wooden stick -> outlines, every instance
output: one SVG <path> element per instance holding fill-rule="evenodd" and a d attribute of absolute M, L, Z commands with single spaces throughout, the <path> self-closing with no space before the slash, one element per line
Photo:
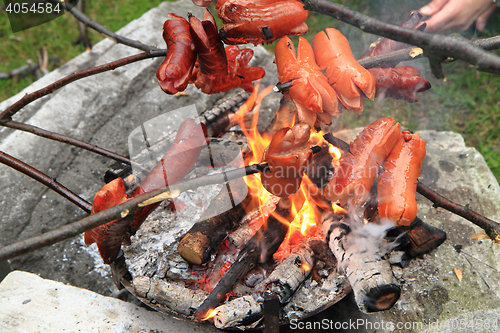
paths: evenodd
<path fill-rule="evenodd" d="M 268 163 L 255 164 L 246 167 L 207 176 L 190 179 L 173 185 L 142 194 L 121 204 L 87 217 L 81 220 L 63 225 L 63 226 L 40 235 L 0 247 L 0 261 L 13 258 L 21 255 L 56 243 L 63 240 L 74 237 L 86 231 L 115 220 L 122 218 L 131 214 L 138 209 L 146 205 L 146 201 L 151 200 L 151 204 L 174 197 L 173 194 L 178 194 L 189 189 L 194 189 L 203 186 L 223 183 L 229 180 L 240 178 L 245 175 L 262 172 Z"/>
<path fill-rule="evenodd" d="M 367 313 L 386 310 L 391 308 L 399 298 L 401 290 L 393 275 L 389 262 L 381 258 L 385 254 L 381 247 L 383 240 L 362 229 L 362 221 L 357 221 L 348 215 L 344 216 L 328 213 L 323 217 L 322 232 L 338 262 L 338 267 L 347 277 L 354 293 L 356 304 L 361 311 Z"/>
<path fill-rule="evenodd" d="M 22 123 L 15 121 L 10 120 L 5 122 L 0 122 L 0 126 L 1 126 L 27 132 L 45 138 L 52 140 L 57 141 L 71 145 L 77 147 L 82 148 L 95 153 L 129 165 L 134 164 L 135 167 L 142 168 L 142 166 L 123 156 L 80 140 L 76 139 L 63 135 L 40 128 L 32 125 Z"/>
<path fill-rule="evenodd" d="M 13 115 L 22 108 L 33 101 L 49 94 L 72 82 L 82 78 L 107 71 L 113 70 L 117 68 L 131 63 L 150 58 L 165 56 L 166 54 L 166 50 L 153 50 L 121 59 L 85 70 L 73 73 L 47 86 L 32 93 L 24 95 L 22 98 L 0 113 L 0 121 L 10 120 Z"/>
<path fill-rule="evenodd" d="M 393 40 L 417 46 L 423 49 L 427 56 L 431 56 L 431 58 L 446 58 L 451 57 L 458 60 L 462 60 L 475 66 L 477 70 L 500 75 L 500 57 L 485 51 L 468 40 L 418 31 L 385 23 L 357 12 L 339 4 L 324 0 L 302 0 L 306 9 L 315 11 L 332 17 L 359 28 L 364 32 L 376 34 Z"/>
<path fill-rule="evenodd" d="M 92 205 L 74 193 L 52 178 L 38 170 L 11 156 L 1 151 L 0 152 L 0 163 L 4 164 L 24 174 L 46 186 L 65 198 L 82 209 L 89 215 L 91 210 Z"/>

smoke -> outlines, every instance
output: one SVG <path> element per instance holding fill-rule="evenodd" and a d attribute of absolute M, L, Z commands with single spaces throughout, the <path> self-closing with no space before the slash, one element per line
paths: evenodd
<path fill-rule="evenodd" d="M 350 258 L 350 260 L 355 259 L 352 257 L 358 257 L 359 262 L 366 262 L 360 258 L 365 258 L 369 260 L 380 260 L 388 253 L 394 249 L 398 244 L 394 242 L 387 242 L 385 238 L 386 234 L 391 228 L 395 227 L 395 223 L 389 219 L 383 219 L 378 223 L 365 223 L 364 219 L 354 212 L 349 212 L 343 221 L 348 226 L 349 230 L 343 240 L 342 245 L 345 251 L 345 259 Z M 349 260 L 342 260 L 339 264 L 341 265 L 340 269 L 344 270 L 345 266 Z"/>

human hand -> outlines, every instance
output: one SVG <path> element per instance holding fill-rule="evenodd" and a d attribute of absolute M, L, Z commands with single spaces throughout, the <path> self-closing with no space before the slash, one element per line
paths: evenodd
<path fill-rule="evenodd" d="M 434 0 L 420 9 L 420 13 L 426 16 L 431 16 L 426 22 L 427 24 L 426 31 L 437 32 L 448 30 L 465 30 L 477 19 L 476 26 L 478 30 L 483 30 L 486 24 L 486 20 L 496 7 L 492 4 L 492 0 Z"/>

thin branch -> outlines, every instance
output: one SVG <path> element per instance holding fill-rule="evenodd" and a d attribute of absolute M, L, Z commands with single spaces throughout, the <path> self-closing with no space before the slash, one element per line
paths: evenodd
<path fill-rule="evenodd" d="M 500 36 L 494 36 L 496 37 L 486 38 L 487 39 L 474 40 L 473 43 L 478 46 L 485 50 L 489 51 L 499 49 L 500 47 Z"/>
<path fill-rule="evenodd" d="M 312 10 L 330 16 L 361 29 L 362 31 L 378 35 L 391 39 L 420 47 L 428 57 L 445 59 L 449 57 L 456 59 L 462 60 L 470 64 L 475 65 L 478 70 L 500 75 L 500 57 L 483 50 L 469 41 L 462 38 L 451 37 L 442 35 L 428 33 L 401 27 L 383 22 L 367 16 L 341 5 L 324 0 L 303 0 L 306 9 Z"/>
<path fill-rule="evenodd" d="M 0 121 L 4 121 L 11 118 L 14 114 L 29 103 L 51 93 L 60 88 L 76 80 L 96 74 L 112 70 L 125 65 L 150 58 L 166 56 L 166 50 L 154 50 L 148 52 L 142 53 L 124 58 L 102 65 L 85 70 L 80 71 L 67 76 L 43 88 L 24 96 L 18 101 L 0 113 Z"/>
<path fill-rule="evenodd" d="M 114 153 L 110 151 L 85 142 L 77 139 L 39 128 L 39 127 L 10 120 L 5 122 L 0 121 L 0 126 L 2 126 L 31 133 L 41 137 L 75 146 L 76 147 L 82 148 L 117 161 L 130 165 L 135 165 L 133 166 L 139 168 L 143 171 L 149 173 L 149 171 L 145 169 L 139 164 L 121 155 Z"/>
<path fill-rule="evenodd" d="M 50 2 L 59 4 L 72 14 L 75 18 L 91 28 L 109 37 L 117 43 L 122 44 L 138 49 L 145 51 L 150 51 L 158 48 L 148 45 L 144 44 L 138 41 L 130 39 L 126 37 L 117 34 L 111 31 L 98 23 L 94 21 L 89 18 L 75 7 L 68 2 L 63 2 L 56 0 L 49 0 Z"/>
<path fill-rule="evenodd" d="M 369 56 L 358 60 L 358 63 L 362 66 L 367 69 L 378 67 L 388 64 L 419 59 L 425 57 L 421 49 L 417 47 L 412 47 L 404 49 L 384 54 L 375 56 Z"/>
<path fill-rule="evenodd" d="M 91 44 L 90 40 L 87 33 L 87 28 L 86 24 L 80 21 L 78 21 L 78 25 L 80 33 L 79 37 L 76 43 L 74 44 L 79 44 L 77 43 L 82 42 L 86 50 L 86 51 L 90 51 L 92 47 Z M 77 8 L 80 12 L 84 13 L 84 0 L 79 0 L 77 4 Z"/>
<path fill-rule="evenodd" d="M 464 206 L 457 204 L 442 196 L 425 185 L 418 181 L 417 186 L 417 191 L 432 202 L 435 208 L 441 207 L 472 222 L 476 225 L 485 230 L 486 234 L 496 243 L 500 243 L 500 224 L 481 215 L 471 210 L 468 205 Z"/>
<path fill-rule="evenodd" d="M 11 70 L 11 71 L 6 73 L 2 72 L 0 72 L 0 79 L 6 79 L 17 76 L 23 74 L 23 77 L 36 70 L 40 67 L 39 66 L 38 64 L 34 64 L 32 60 L 30 58 L 27 62 L 27 64 L 15 69 Z M 60 62 L 60 59 L 51 57 L 47 59 L 52 62 Z"/>
<path fill-rule="evenodd" d="M 500 243 L 500 223 L 489 219 L 473 211 L 468 206 L 461 206 L 442 196 L 419 181 L 417 184 L 417 192 L 424 196 L 433 203 L 434 207 L 440 207 L 462 217 L 485 230 L 486 234 L 495 242 Z M 343 140 L 334 136 L 330 132 L 329 135 L 324 136 L 327 141 L 337 142 L 337 148 L 341 149 L 345 153 L 350 145 Z"/>
<path fill-rule="evenodd" d="M 202 177 L 195 178 L 175 184 L 170 187 L 165 187 L 145 193 L 115 206 L 75 222 L 66 224 L 59 228 L 40 235 L 17 242 L 0 248 L 0 262 L 4 260 L 10 259 L 41 248 L 52 245 L 58 242 L 75 236 L 111 221 L 119 219 L 128 216 L 138 209 L 140 204 L 147 200 L 165 193 L 165 192 L 178 193 L 204 186 L 223 183 L 247 175 L 263 171 L 267 167 L 267 163 L 262 163 Z"/>
<path fill-rule="evenodd" d="M 28 176 L 46 186 L 76 205 L 82 209 L 87 213 L 90 213 L 91 209 L 91 204 L 86 201 L 71 191 L 55 180 L 43 173 L 17 159 L 1 151 L 0 152 L 0 163 L 4 164 Z"/>

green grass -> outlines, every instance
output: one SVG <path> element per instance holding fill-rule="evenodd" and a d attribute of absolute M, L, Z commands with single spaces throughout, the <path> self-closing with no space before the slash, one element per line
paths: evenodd
<path fill-rule="evenodd" d="M 478 72 L 472 67 L 460 62 L 444 65 L 447 82 L 434 79 L 428 69 L 428 65 L 424 59 L 413 63 L 433 85 L 430 91 L 419 94 L 420 102 L 412 104 L 394 100 L 374 101 L 366 101 L 365 110 L 361 115 L 350 112 L 345 113 L 337 125 L 337 129 L 365 126 L 381 116 L 392 116 L 405 127 L 412 129 L 452 130 L 462 134 L 468 145 L 476 147 L 483 155 L 496 177 L 500 180 L 500 93 L 498 89 L 500 85 L 500 76 Z M 84 51 L 83 44 L 73 45 L 78 36 L 77 22 L 69 13 L 44 25 L 14 34 L 11 30 L 5 12 L 0 12 L 0 71 L 5 72 L 24 65 L 28 59 L 36 60 L 36 53 L 42 45 L 47 47 L 49 56 L 62 59 L 60 64 L 50 63 L 50 71 Z M 86 4 L 85 14 L 113 31 L 117 30 L 159 4 L 161 0 L 144 1 L 138 0 L 119 0 L 115 1 L 89 0 Z M 386 22 L 400 22 L 406 19 L 408 12 L 425 4 L 427 0 L 401 2 L 397 0 L 384 0 L 385 7 L 380 0 L 337 0 L 340 3 Z M 378 37 L 367 34 L 334 19 L 311 12 L 307 21 L 310 30 L 304 37 L 309 40 L 319 31 L 327 27 L 333 27 L 342 31 L 351 42 L 351 46 L 356 57 L 366 53 L 368 46 Z M 0 80 L 0 101 L 17 93 L 36 80 L 36 76 L 32 75 L 21 79 Z M 500 35 L 500 14 L 498 10 L 496 16 L 491 18 L 487 30 L 479 34 L 472 30 L 462 33 L 467 38 L 482 38 Z M 93 44 L 102 39 L 101 35 L 89 29 L 89 35 Z M 271 52 L 274 48 L 274 44 L 264 46 Z M 298 37 L 293 37 L 294 43 L 297 44 Z M 385 10 L 389 7 L 397 10 Z"/>
<path fill-rule="evenodd" d="M 37 51 L 43 46 L 47 47 L 49 57 L 55 57 L 60 59 L 61 63 L 49 63 L 49 71 L 54 69 L 85 51 L 83 44 L 74 45 L 73 42 L 78 39 L 79 32 L 76 19 L 68 13 L 52 21 L 30 29 L 16 33 L 12 32 L 6 12 L 0 10 L 0 41 L 1 45 L 0 60 L 0 72 L 7 72 L 26 64 L 29 58 L 37 63 Z M 93 0 L 85 2 L 85 15 L 105 26 L 112 31 L 116 31 L 131 21 L 139 17 L 146 11 L 159 5 L 162 1 L 158 0 L 143 1 L 139 0 L 118 0 L 114 1 Z M 0 102 L 16 94 L 36 80 L 35 74 L 18 80 L 18 78 L 0 80 Z M 102 35 L 89 28 L 88 30 L 92 45 L 103 39 Z"/>

